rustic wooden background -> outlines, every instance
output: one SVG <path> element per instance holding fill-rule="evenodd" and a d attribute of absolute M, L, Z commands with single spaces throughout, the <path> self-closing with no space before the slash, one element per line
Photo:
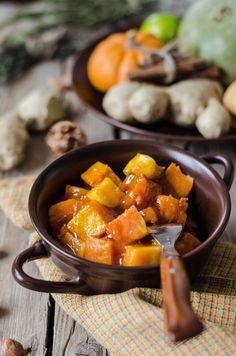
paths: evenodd
<path fill-rule="evenodd" d="M 85 329 L 66 314 L 56 305 L 50 295 L 33 292 L 22 288 L 15 283 L 11 274 L 11 265 L 15 256 L 27 246 L 27 234 L 16 227 L 0 211 L 0 284 L 1 288 L 0 297 L 0 339 L 11 337 L 20 341 L 24 347 L 31 349 L 31 355 L 41 356 L 45 355 L 62 356 L 89 355 L 93 356 L 109 354 L 106 350 L 96 343 L 92 336 L 88 335 Z M 64 71 L 64 63 L 57 61 L 49 61 L 41 64 L 31 70 L 20 80 L 0 88 L 0 114 L 14 107 L 24 95 L 34 88 L 45 86 L 49 78 L 60 76 Z M 27 149 L 27 156 L 25 162 L 18 168 L 8 173 L 1 174 L 0 178 L 7 177 L 14 177 L 37 173 L 50 162 L 54 159 L 46 147 L 43 134 L 33 135 Z M 77 119 L 87 135 L 88 143 L 116 138 L 122 138 L 138 137 L 125 132 L 115 130 L 110 126 L 98 120 L 80 106 Z M 208 152 L 217 152 L 228 154 L 236 163 L 236 142 L 227 143 L 202 144 L 177 144 L 199 155 Z M 234 181 L 231 191 L 232 205 L 232 212 L 230 222 L 222 237 L 223 239 L 236 242 L 236 181 Z M 181 14 L 193 0 L 177 1 L 171 0 L 159 1 L 160 10 L 173 10 Z M 13 6 L 4 3 L 0 4 L 0 19 L 12 12 Z M 38 278 L 39 274 L 34 264 L 27 265 L 27 272 Z"/>

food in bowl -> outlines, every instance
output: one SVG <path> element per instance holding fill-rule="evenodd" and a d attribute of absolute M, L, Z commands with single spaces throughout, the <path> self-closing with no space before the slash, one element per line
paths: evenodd
<path fill-rule="evenodd" d="M 49 208 L 49 220 L 53 235 L 64 246 L 76 255 L 95 262 L 117 265 L 136 266 L 159 264 L 161 248 L 150 235 L 150 226 L 159 225 L 170 223 L 178 223 L 183 225 L 183 231 L 176 243 L 175 248 L 181 255 L 190 251 L 201 244 L 197 236 L 197 226 L 187 213 L 188 205 L 188 198 L 191 192 L 194 182 L 193 178 L 183 173 L 180 167 L 173 162 L 167 167 L 160 166 L 153 158 L 145 154 L 137 153 L 126 165 L 123 171 L 125 176 L 124 180 L 115 173 L 108 165 L 98 161 L 81 174 L 83 185 L 78 186 L 66 185 L 63 198 Z"/>
<path fill-rule="evenodd" d="M 177 147 L 148 140 L 113 140 L 87 145 L 77 150 L 72 151 L 64 155 L 48 166 L 37 178 L 31 190 L 29 200 L 29 213 L 33 224 L 41 240 L 19 254 L 14 261 L 12 269 L 14 277 L 19 284 L 29 289 L 50 293 L 75 293 L 85 295 L 92 293 L 119 293 L 136 287 L 149 288 L 160 288 L 160 267 L 156 264 L 133 267 L 98 263 L 80 257 L 61 245 L 58 239 L 54 238 L 49 225 L 48 211 L 50 207 L 62 199 L 66 185 L 81 186 L 80 175 L 90 167 L 96 161 L 104 162 L 114 169 L 117 174 L 122 178 L 122 171 L 129 160 L 139 152 L 152 156 L 163 166 L 168 167 L 172 161 L 180 166 L 182 171 L 194 179 L 193 188 L 188 198 L 189 206 L 187 212 L 197 223 L 201 244 L 182 257 L 191 281 L 194 280 L 207 260 L 215 244 L 224 231 L 230 216 L 230 198 L 229 191 L 233 177 L 233 165 L 231 160 L 225 156 L 215 154 L 199 157 Z M 28 261 L 50 257 L 55 265 L 66 275 L 66 280 L 58 282 L 36 279 L 28 275 L 23 268 Z M 210 165 L 215 161 L 223 167 L 223 178 L 221 178 Z"/>

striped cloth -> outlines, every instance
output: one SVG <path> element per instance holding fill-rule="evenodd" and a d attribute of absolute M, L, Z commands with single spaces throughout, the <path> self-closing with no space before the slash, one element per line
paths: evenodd
<path fill-rule="evenodd" d="M 228 355 L 236 354 L 236 246 L 226 242 L 218 242 L 204 268 L 196 281 L 192 286 L 191 301 L 194 310 L 204 322 L 205 328 L 201 334 L 189 340 L 175 344 L 171 343 L 166 337 L 161 306 L 161 294 L 159 289 L 136 288 L 123 293 L 112 295 L 83 296 L 71 294 L 54 294 L 53 298 L 63 309 L 91 333 L 99 343 L 108 349 L 112 355 Z M 0 181 L 0 205 L 11 220 L 17 225 L 27 230 L 33 230 L 27 211 L 27 199 L 34 177 L 25 177 L 16 179 Z M 40 259 L 36 263 L 44 279 L 55 281 L 64 280 L 64 276 L 58 268 L 54 265 L 50 259 Z M 39 238 L 35 232 L 31 232 L 30 239 L 30 245 Z"/>

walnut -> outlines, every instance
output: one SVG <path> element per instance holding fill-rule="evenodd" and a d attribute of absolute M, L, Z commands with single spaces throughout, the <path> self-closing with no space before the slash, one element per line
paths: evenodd
<path fill-rule="evenodd" d="M 13 339 L 6 339 L 2 341 L 2 352 L 3 356 L 21 356 L 26 355 L 27 352 L 19 342 Z"/>
<path fill-rule="evenodd" d="M 53 125 L 48 132 L 46 138 L 46 142 L 49 147 L 54 154 L 60 155 L 65 153 L 73 149 L 78 148 L 86 143 L 86 137 L 84 133 L 79 126 L 72 122 L 68 121 L 62 121 Z"/>

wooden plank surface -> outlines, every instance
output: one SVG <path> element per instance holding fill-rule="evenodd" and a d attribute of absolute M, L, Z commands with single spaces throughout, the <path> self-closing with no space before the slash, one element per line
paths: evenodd
<path fill-rule="evenodd" d="M 0 324 L 0 338 L 6 338 L 11 337 L 20 341 L 27 348 L 32 348 L 32 355 L 40 356 L 45 354 L 50 355 L 52 351 L 54 356 L 64 355 L 63 351 L 64 349 L 71 354 L 68 348 L 73 349 L 74 340 L 76 340 L 75 347 L 80 348 L 82 354 L 105 355 L 106 351 L 78 324 L 74 327 L 75 322 L 69 317 L 58 306 L 55 310 L 55 315 L 49 315 L 55 319 L 55 324 L 59 324 L 61 327 L 55 330 L 53 352 L 50 344 L 50 334 L 53 339 L 53 324 L 48 320 L 48 316 L 51 312 L 49 301 L 49 295 L 32 292 L 22 288 L 16 284 L 11 275 L 11 265 L 14 258 L 20 251 L 26 248 L 27 244 L 27 234 L 21 231 L 8 221 L 2 212 L 0 212 L 0 224 L 1 228 L 0 233 L 1 270 L 0 279 L 1 286 L 4 293 L 0 293 L 0 316 L 3 320 Z M 10 85 L 0 88 L 0 100 L 2 104 L 0 110 L 0 114 L 5 112 L 15 106 L 24 95 L 34 88 L 39 88 L 44 87 L 47 83 L 49 78 L 56 77 L 62 73 L 63 68 L 60 63 L 55 62 L 46 62 L 29 71 L 24 78 Z M 45 143 L 45 133 L 32 135 L 26 151 L 26 158 L 23 164 L 17 168 L 7 173 L 1 173 L 0 178 L 13 177 L 30 174 L 36 174 L 55 158 L 50 153 Z M 81 108 L 76 119 L 86 133 L 88 143 L 107 140 L 113 138 L 113 129 L 105 123 L 99 121 L 85 110 Z M 34 264 L 30 264 L 27 268 L 28 273 L 40 277 Z M 57 331 L 62 329 L 74 329 L 73 335 L 65 335 Z M 48 326 L 52 330 L 47 330 L 47 322 Z M 44 347 L 49 346 L 47 350 Z"/>
<path fill-rule="evenodd" d="M 13 279 L 11 275 L 11 264 L 16 255 L 27 246 L 27 234 L 21 231 L 10 222 L 0 210 L 0 283 L 3 292 L 0 296 L 0 339 L 11 337 L 20 341 L 24 347 L 32 350 L 31 355 L 39 356 L 52 354 L 57 356 L 64 355 L 64 350 L 68 355 L 72 355 L 73 347 L 76 347 L 76 354 L 103 355 L 107 353 L 86 331 L 83 327 L 76 323 L 57 306 L 55 310 L 54 302 L 47 294 L 35 293 L 20 287 Z M 58 61 L 49 61 L 41 64 L 28 71 L 24 77 L 11 84 L 0 88 L 0 115 L 15 107 L 24 96 L 33 89 L 47 86 L 51 79 L 60 76 L 64 70 L 64 66 Z M 0 178 L 13 177 L 30 174 L 36 174 L 55 158 L 50 153 L 45 143 L 45 134 L 32 134 L 26 150 L 26 158 L 23 164 L 10 172 L 0 174 Z M 76 119 L 86 134 L 88 143 L 112 139 L 114 130 L 106 124 L 99 121 L 81 107 Z M 27 265 L 26 271 L 31 275 L 40 277 L 34 264 Z M 1 5 L 1 15 L 6 14 L 10 15 L 15 6 Z M 70 333 L 59 333 L 63 328 Z M 58 328 L 54 329 L 54 320 Z M 73 335 L 69 332 L 73 328 Z"/>
<path fill-rule="evenodd" d="M 12 338 L 20 341 L 26 349 L 28 348 L 32 349 L 31 355 L 41 356 L 45 354 L 44 348 L 46 335 L 46 327 L 48 303 L 48 296 L 30 291 L 19 286 L 14 280 L 11 274 L 11 267 L 14 257 L 21 251 L 27 247 L 27 234 L 16 227 L 0 213 L 0 284 L 1 288 L 0 297 L 0 339 L 8 338 Z M 35 265 L 31 264 L 26 271 L 37 277 L 40 277 Z"/>
<path fill-rule="evenodd" d="M 107 356 L 108 352 L 104 348 L 97 344 L 96 340 L 91 336 L 87 333 L 85 329 L 77 323 L 70 317 L 63 312 L 61 308 L 56 305 L 55 312 L 54 335 L 54 339 L 53 356 L 76 356 L 80 355 L 89 356 Z"/>
<path fill-rule="evenodd" d="M 18 286 L 14 281 L 11 275 L 11 264 L 15 256 L 26 247 L 27 234 L 16 228 L 0 211 L 0 283 L 1 287 L 0 300 L 0 338 L 11 337 L 17 339 L 27 348 L 32 348 L 31 355 L 39 356 L 44 355 L 62 356 L 89 355 L 107 355 L 107 351 L 103 348 L 87 333 L 85 329 L 63 312 L 52 300 L 48 295 L 29 291 Z M 20 80 L 0 89 L 0 114 L 14 107 L 25 94 L 34 88 L 45 86 L 50 77 L 59 75 L 63 70 L 63 66 L 58 62 L 44 62 L 31 70 Z M 44 134 L 33 135 L 27 149 L 26 160 L 20 167 L 8 173 L 1 174 L 0 177 L 13 177 L 40 172 L 53 158 L 44 142 Z M 123 131 L 119 132 L 106 124 L 98 120 L 91 114 L 81 107 L 76 119 L 87 134 L 88 143 L 107 140 L 115 137 L 124 139 L 131 138 L 139 139 L 140 137 Z M 213 151 L 228 154 L 236 163 L 236 148 L 232 143 L 226 144 L 221 144 L 212 145 L 192 144 L 188 146 L 189 150 L 199 155 Z M 231 219 L 222 237 L 227 240 L 236 242 L 236 179 L 231 189 L 232 208 Z M 27 272 L 35 276 L 40 277 L 33 263 L 27 266 Z M 160 7 L 173 8 L 173 0 L 168 0 Z M 185 0 L 186 5 L 193 0 Z M 11 7 L 7 6 L 7 11 L 11 12 Z M 178 10 L 181 14 L 183 10 L 179 6 Z M 0 18 L 3 13 L 0 6 Z M 183 143 L 178 144 L 178 146 L 183 147 Z"/>
<path fill-rule="evenodd" d="M 49 307 L 48 303 L 49 299 L 48 294 L 35 293 L 21 287 L 14 281 L 11 272 L 11 265 L 16 255 L 21 251 L 27 247 L 27 238 L 28 234 L 16 227 L 0 211 L 0 283 L 1 287 L 0 300 L 0 339 L 8 338 L 10 337 L 20 341 L 24 347 L 32 350 L 31 355 L 41 356 L 49 354 L 46 348 L 47 330 L 47 318 Z M 49 74 L 59 75 L 61 66 L 57 63 L 45 63 L 29 72 L 22 80 L 10 85 L 0 88 L 0 114 L 14 107 L 22 97 L 35 87 L 39 87 L 43 85 Z M 20 167 L 8 173 L 1 174 L 0 178 L 13 177 L 35 173 L 43 166 L 49 162 L 52 158 L 48 153 L 46 146 L 42 145 L 42 135 L 32 137 L 28 146 L 25 161 Z M 26 269 L 29 274 L 40 277 L 35 264 L 28 264 Z M 40 155 L 38 149 L 40 143 Z"/>

